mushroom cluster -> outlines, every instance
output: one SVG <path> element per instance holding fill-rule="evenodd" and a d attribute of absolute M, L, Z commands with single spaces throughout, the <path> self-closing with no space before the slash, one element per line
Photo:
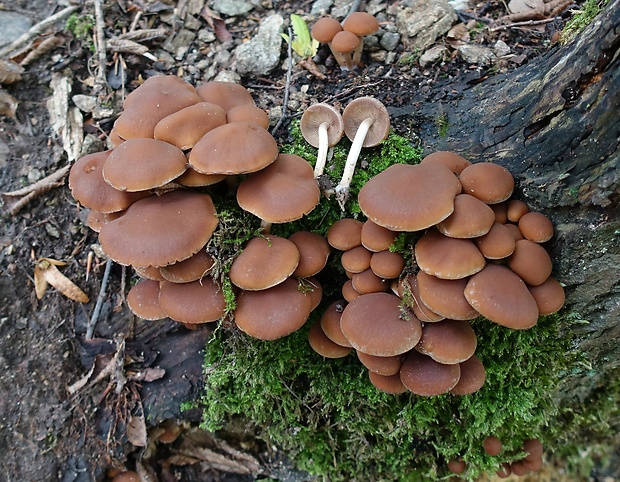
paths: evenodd
<path fill-rule="evenodd" d="M 497 476 L 501 478 L 506 478 L 511 475 L 522 476 L 532 472 L 538 472 L 542 469 L 543 463 L 543 444 L 537 439 L 528 439 L 523 442 L 522 452 L 528 453 L 524 458 L 509 463 L 505 462 L 501 464 L 501 469 L 496 472 Z M 493 457 L 499 456 L 502 452 L 503 448 L 501 440 L 497 437 L 493 436 L 487 436 L 483 441 L 483 448 L 486 453 Z M 461 458 L 454 458 L 448 461 L 448 470 L 457 475 L 463 474 L 467 469 L 467 465 Z"/>
<path fill-rule="evenodd" d="M 241 174 L 249 174 L 238 187 L 236 195 L 239 206 L 261 218 L 266 234 L 271 223 L 287 222 L 301 218 L 319 203 L 320 192 L 308 162 L 295 155 L 279 154 L 276 142 L 266 129 L 269 123 L 267 114 L 255 105 L 250 93 L 243 87 L 232 83 L 212 81 L 195 88 L 176 76 L 156 76 L 149 79 L 127 96 L 122 113 L 115 122 L 110 138 L 115 148 L 82 157 L 72 167 L 68 183 L 75 199 L 90 211 L 87 224 L 98 233 L 100 245 L 108 257 L 121 265 L 132 266 L 143 279 L 130 290 L 127 300 L 130 308 L 136 315 L 151 320 L 167 317 L 188 324 L 211 322 L 223 317 L 226 305 L 221 287 L 209 274 L 216 261 L 209 254 L 206 247 L 218 224 L 217 212 L 209 192 L 210 186 Z M 293 193 L 290 185 L 297 186 Z"/>
<path fill-rule="evenodd" d="M 349 279 L 342 288 L 343 299 L 329 307 L 321 321 L 322 333 L 337 346 L 356 350 L 361 361 L 369 370 L 370 379 L 377 388 L 388 393 L 400 393 L 407 390 L 424 397 L 448 393 L 462 395 L 473 393 L 483 386 L 485 379 L 485 368 L 475 353 L 477 346 L 476 335 L 469 322 L 481 315 L 493 322 L 512 329 L 527 329 L 535 325 L 539 316 L 554 313 L 564 304 L 563 287 L 551 275 L 551 259 L 542 245 L 554 235 L 552 223 L 544 214 L 531 212 L 524 202 L 510 199 L 514 186 L 513 176 L 504 167 L 488 163 L 473 164 L 453 153 L 439 152 L 429 155 L 418 165 L 393 165 L 367 182 L 358 194 L 359 205 L 367 220 L 342 219 L 331 226 L 327 234 L 328 244 L 342 252 L 341 263 Z M 405 261 L 401 255 L 389 250 L 397 235 L 402 232 L 413 233 L 417 238 L 413 248 L 413 265 L 404 270 Z M 332 346 L 328 351 L 323 342 L 321 354 L 327 357 L 344 356 L 347 352 Z"/>
<path fill-rule="evenodd" d="M 353 12 L 341 23 L 335 19 L 330 17 L 324 17 L 318 20 L 313 26 L 311 32 L 312 38 L 320 43 L 324 43 L 328 45 L 335 59 L 342 70 L 351 70 L 361 65 L 361 59 L 363 48 L 363 38 L 369 35 L 376 33 L 379 29 L 379 23 L 375 17 L 365 12 Z"/>

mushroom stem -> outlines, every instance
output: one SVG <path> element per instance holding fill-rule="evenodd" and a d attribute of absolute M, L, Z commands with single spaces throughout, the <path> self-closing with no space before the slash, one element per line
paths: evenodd
<path fill-rule="evenodd" d="M 339 184 L 335 187 L 335 195 L 342 209 L 344 210 L 344 206 L 348 198 L 349 188 L 362 147 L 369 129 L 375 120 L 369 117 L 364 120 L 359 126 L 352 143 L 345 165 L 342 177 Z"/>
<path fill-rule="evenodd" d="M 354 66 L 358 66 L 361 64 L 361 60 L 364 43 L 363 45 L 363 39 L 364 38 L 360 37 L 360 42 L 359 46 L 355 49 L 352 55 L 352 62 Z"/>
<path fill-rule="evenodd" d="M 330 41 L 328 45 L 331 52 L 341 69 L 351 69 L 353 64 L 350 55 L 348 55 L 349 59 L 348 63 L 346 55 L 333 49 Z"/>
<path fill-rule="evenodd" d="M 316 179 L 322 175 L 326 164 L 328 148 L 329 141 L 328 140 L 328 132 L 329 122 L 324 122 L 319 125 L 318 131 L 319 137 L 319 142 L 317 158 L 314 171 L 314 178 Z"/>
<path fill-rule="evenodd" d="M 260 223 L 261 233 L 264 235 L 270 234 L 271 226 L 272 228 L 272 223 L 261 219 L 261 225 Z"/>

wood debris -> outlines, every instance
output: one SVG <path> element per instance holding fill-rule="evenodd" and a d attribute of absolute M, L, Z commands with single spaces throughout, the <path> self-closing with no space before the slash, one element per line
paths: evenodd
<path fill-rule="evenodd" d="M 14 191 L 2 193 L 3 197 L 11 215 L 15 215 L 25 206 L 35 199 L 57 187 L 64 185 L 64 178 L 68 173 L 70 169 L 71 165 L 66 165 L 53 173 L 27 187 L 19 189 Z"/>

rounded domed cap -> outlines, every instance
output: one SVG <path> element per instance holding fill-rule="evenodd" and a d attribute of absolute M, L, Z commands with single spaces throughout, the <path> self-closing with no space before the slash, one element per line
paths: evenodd
<path fill-rule="evenodd" d="M 495 221 L 495 213 L 487 204 L 468 194 L 458 194 L 454 201 L 454 212 L 444 220 L 437 224 L 437 229 L 446 236 L 457 238 L 472 238 L 485 235 L 491 228 Z"/>
<path fill-rule="evenodd" d="M 484 385 L 486 378 L 486 371 L 480 359 L 474 354 L 468 360 L 464 361 L 459 364 L 461 373 L 459 381 L 455 387 L 449 392 L 454 395 L 465 395 L 474 393 L 480 389 Z"/>
<path fill-rule="evenodd" d="M 400 374 L 396 374 L 388 376 L 381 375 L 375 372 L 369 371 L 369 378 L 373 386 L 379 390 L 385 393 L 392 394 L 401 394 L 407 392 L 407 388 L 403 384 L 400 378 Z"/>
<path fill-rule="evenodd" d="M 252 96 L 246 88 L 239 84 L 230 82 L 216 81 L 209 81 L 197 87 L 197 93 L 203 101 L 218 105 L 227 111 L 236 106 L 241 105 L 255 105 Z"/>
<path fill-rule="evenodd" d="M 379 30 L 379 22 L 374 16 L 365 12 L 354 12 L 347 16 L 342 25 L 342 28 L 358 36 L 364 36 L 373 34 Z"/>
<path fill-rule="evenodd" d="M 289 278 L 282 283 L 266 290 L 258 291 L 242 291 L 237 300 L 237 307 L 234 313 L 234 319 L 236 324 L 242 331 L 251 336 L 263 340 L 274 340 L 289 335 L 302 327 L 310 314 L 312 302 L 311 296 L 300 291 L 296 280 Z"/>
<path fill-rule="evenodd" d="M 364 353 L 377 356 L 390 356 L 399 355 L 410 350 L 419 342 L 421 335 L 421 323 L 411 312 L 401 307 L 401 300 L 397 296 L 386 293 L 373 293 L 360 296 L 349 303 L 343 312 L 341 320 L 341 327 L 344 335 L 355 349 Z"/>
<path fill-rule="evenodd" d="M 420 162 L 421 164 L 434 163 L 442 164 L 449 168 L 453 172 L 458 175 L 467 167 L 471 165 L 472 163 L 464 158 L 452 152 L 446 151 L 438 151 L 428 155 Z"/>
<path fill-rule="evenodd" d="M 388 250 L 373 253 L 370 262 L 370 267 L 373 273 L 377 275 L 379 278 L 386 279 L 391 279 L 398 278 L 405 267 L 406 262 L 402 254 L 397 252 L 391 252 Z"/>
<path fill-rule="evenodd" d="M 389 114 L 386 108 L 380 101 L 373 97 L 361 97 L 353 100 L 344 109 L 342 116 L 344 124 L 344 131 L 349 140 L 353 141 L 360 126 L 366 119 L 373 119 L 371 123 L 362 145 L 364 147 L 371 147 L 377 145 L 388 137 L 390 126 L 390 119 Z"/>
<path fill-rule="evenodd" d="M 485 258 L 490 259 L 502 259 L 511 255 L 514 251 L 516 242 L 513 234 L 506 225 L 495 222 L 488 233 L 476 239 L 475 241 L 478 248 Z"/>
<path fill-rule="evenodd" d="M 454 198 L 460 193 L 461 187 L 455 175 L 446 166 L 430 164 L 415 165 L 394 164 L 368 181 L 360 190 L 358 197 L 361 210 L 374 223 L 394 231 L 405 231 L 410 232 L 425 229 L 440 222 L 449 216 L 454 211 Z"/>
<path fill-rule="evenodd" d="M 197 171 L 204 174 L 225 174 L 229 175 L 249 173 L 261 170 L 274 162 L 278 155 L 278 149 L 276 141 L 267 130 L 252 122 L 235 122 L 215 128 L 204 135 L 195 145 L 190 153 L 189 164 Z"/>
<path fill-rule="evenodd" d="M 104 151 L 87 155 L 78 159 L 71 168 L 69 175 L 69 187 L 74 198 L 85 207 L 104 214 L 123 211 L 136 201 L 148 197 L 151 193 L 132 193 L 120 191 L 114 188 L 105 181 L 102 174 L 103 166 L 111 151 Z"/>
<path fill-rule="evenodd" d="M 466 286 L 464 293 L 467 300 L 482 316 L 500 325 L 514 329 L 525 329 L 530 328 L 536 324 L 539 314 L 536 302 L 521 278 L 508 268 L 499 265 L 489 264 L 481 271 L 470 278 Z"/>
<path fill-rule="evenodd" d="M 305 278 L 316 275 L 326 266 L 328 258 L 331 252 L 330 247 L 325 237 L 318 234 L 306 231 L 300 231 L 291 235 L 288 239 L 295 244 L 300 254 L 299 263 L 292 275 L 299 278 Z"/>
<path fill-rule="evenodd" d="M 545 282 L 537 286 L 531 286 L 528 288 L 535 300 L 539 310 L 540 315 L 548 315 L 557 312 L 563 305 L 565 301 L 565 293 L 561 284 L 553 277 L 549 276 Z"/>
<path fill-rule="evenodd" d="M 348 272 L 355 274 L 360 273 L 370 268 L 370 264 L 372 253 L 363 246 L 358 246 L 342 253 L 341 260 L 342 267 Z"/>
<path fill-rule="evenodd" d="M 471 320 L 479 316 L 478 312 L 470 305 L 464 295 L 464 290 L 468 280 L 467 278 L 453 280 L 441 279 L 421 271 L 416 276 L 418 286 L 420 299 L 424 305 L 434 313 L 436 313 L 446 318 L 456 320 Z"/>
<path fill-rule="evenodd" d="M 125 140 L 133 138 L 153 138 L 155 126 L 165 117 L 186 107 L 202 101 L 195 88 L 177 76 L 171 75 L 150 77 L 140 86 L 128 95 L 123 104 L 124 111 L 118 118 L 114 124 L 114 130 L 118 136 Z"/>
<path fill-rule="evenodd" d="M 492 456 L 496 456 L 500 454 L 502 450 L 502 444 L 501 440 L 497 437 L 493 436 L 487 436 L 483 442 L 483 446 L 484 450 L 487 454 Z"/>
<path fill-rule="evenodd" d="M 398 374 L 403 360 L 403 355 L 384 357 L 380 357 L 363 353 L 364 352 L 357 351 L 357 355 L 361 363 L 371 372 L 384 376 L 390 376 Z"/>
<path fill-rule="evenodd" d="M 345 251 L 361 245 L 361 233 L 363 224 L 361 221 L 350 218 L 344 218 L 333 223 L 328 230 L 327 235 L 327 242 L 334 248 L 341 251 Z"/>
<path fill-rule="evenodd" d="M 223 291 L 219 285 L 208 275 L 199 280 L 188 283 L 175 283 L 168 281 L 162 281 L 160 287 L 160 305 L 170 318 L 183 323 L 198 324 L 216 321 L 224 316 L 226 307 Z"/>
<path fill-rule="evenodd" d="M 144 279 L 134 285 L 129 291 L 127 295 L 127 303 L 131 311 L 137 316 L 146 320 L 159 320 L 167 317 L 167 315 L 161 307 L 159 301 L 159 294 L 160 292 L 159 281 Z"/>
<path fill-rule="evenodd" d="M 229 272 L 230 279 L 235 285 L 244 290 L 264 290 L 281 283 L 289 277 L 297 268 L 299 261 L 299 251 L 293 242 L 275 235 L 267 235 L 253 238 L 249 241 L 241 253 L 233 262 Z"/>
<path fill-rule="evenodd" d="M 550 276 L 552 269 L 552 262 L 549 255 L 543 246 L 527 239 L 523 239 L 516 242 L 514 251 L 508 259 L 508 266 L 527 284 L 533 286 L 537 286 L 543 283 Z"/>
<path fill-rule="evenodd" d="M 320 201 L 320 190 L 318 184 L 314 178 L 313 169 L 303 158 L 292 154 L 280 154 L 272 164 L 258 172 L 251 175 L 238 186 L 237 193 L 237 200 L 240 207 L 265 221 L 272 223 L 281 223 L 293 221 L 299 219 L 313 210 Z"/>
<path fill-rule="evenodd" d="M 461 321 L 446 319 L 433 323 L 426 323 L 423 327 L 420 342 L 416 345 L 415 349 L 421 353 L 429 356 L 434 360 L 443 364 L 453 364 L 460 363 L 470 358 L 475 352 L 477 345 L 477 339 L 474 331 L 467 321 Z"/>
<path fill-rule="evenodd" d="M 369 220 L 368 220 L 362 225 L 361 238 L 361 242 L 364 247 L 373 252 L 378 252 L 388 250 L 394 242 L 397 236 L 397 233 L 381 226 Z"/>
<path fill-rule="evenodd" d="M 359 37 L 352 33 L 344 30 L 339 32 L 332 38 L 331 42 L 331 46 L 332 50 L 342 53 L 348 53 L 352 52 L 360 45 L 361 41 Z"/>
<path fill-rule="evenodd" d="M 329 17 L 323 17 L 315 22 L 311 30 L 311 34 L 312 38 L 321 43 L 330 43 L 335 35 L 342 30 L 341 24 L 336 19 Z"/>
<path fill-rule="evenodd" d="M 218 105 L 206 102 L 201 102 L 187 107 L 168 116 L 159 121 L 154 130 L 154 138 L 169 143 L 183 150 L 191 149 L 202 136 L 211 130 L 227 123 L 226 112 Z"/>
<path fill-rule="evenodd" d="M 345 357 L 347 355 L 352 351 L 352 348 L 343 346 L 336 343 L 329 339 L 323 331 L 320 322 L 316 322 L 310 329 L 308 335 L 308 341 L 313 350 L 320 355 L 326 358 L 332 358 L 332 359 Z"/>
<path fill-rule="evenodd" d="M 268 114 L 262 109 L 254 105 L 245 104 L 232 107 L 226 113 L 226 119 L 228 123 L 241 122 L 245 121 L 249 122 L 253 122 L 265 129 L 269 129 L 270 122 Z"/>
<path fill-rule="evenodd" d="M 404 385 L 413 393 L 422 396 L 435 396 L 446 393 L 453 389 L 460 379 L 460 368 L 459 364 L 454 364 L 450 365 L 438 363 L 431 358 L 416 351 L 412 350 L 407 356 L 400 370 L 400 378 Z"/>
<path fill-rule="evenodd" d="M 152 196 L 138 201 L 130 206 L 124 215 L 103 225 L 99 234 L 99 240 L 104 251 L 110 258 L 122 265 L 132 265 L 140 267 L 169 265 L 188 258 L 200 250 L 210 238 L 218 223 L 216 211 L 210 196 L 206 194 L 172 191 L 159 196 Z"/>
<path fill-rule="evenodd" d="M 542 213 L 534 212 L 528 212 L 519 218 L 518 223 L 519 229 L 526 239 L 530 240 L 537 243 L 543 243 L 549 240 L 553 236 L 554 232 L 553 224 L 549 218 Z"/>
<path fill-rule="evenodd" d="M 166 142 L 154 139 L 142 138 L 128 139 L 112 151 L 106 160 L 103 166 L 102 174 L 106 182 L 116 189 L 131 192 L 143 191 L 163 186 L 176 178 L 185 172 L 187 159 L 181 149 Z"/>
<path fill-rule="evenodd" d="M 338 110 L 331 105 L 324 103 L 318 103 L 312 105 L 305 110 L 300 121 L 300 130 L 305 140 L 313 147 L 319 148 L 319 126 L 323 124 L 327 125 L 328 146 L 333 146 L 339 142 L 343 136 L 344 132 L 344 125 L 342 116 Z"/>
<path fill-rule="evenodd" d="M 159 271 L 164 279 L 176 283 L 186 283 L 198 280 L 210 272 L 214 265 L 215 261 L 211 255 L 207 253 L 206 249 L 202 249 L 188 259 L 166 266 L 162 266 Z"/>
<path fill-rule="evenodd" d="M 320 322 L 323 331 L 328 338 L 339 345 L 350 348 L 351 345 L 343 333 L 340 324 L 342 313 L 347 303 L 343 300 L 337 300 L 328 306 L 322 316 Z"/>
<path fill-rule="evenodd" d="M 462 171 L 459 177 L 462 187 L 464 193 L 470 194 L 488 204 L 493 204 L 502 202 L 508 199 L 512 194 L 514 187 L 514 179 L 511 173 L 505 168 L 497 164 L 485 163 L 477 163 L 467 167 Z"/>
<path fill-rule="evenodd" d="M 421 298 L 418 280 L 420 273 L 417 275 L 410 275 L 399 280 L 396 286 L 396 294 L 403 299 L 403 300 L 420 320 L 425 323 L 428 322 L 436 322 L 445 318 L 445 317 L 431 310 L 424 302 Z"/>
<path fill-rule="evenodd" d="M 478 272 L 485 266 L 486 261 L 472 240 L 452 238 L 443 235 L 435 229 L 429 229 L 417 242 L 414 249 L 416 262 L 422 271 L 442 279 L 461 279 Z"/>

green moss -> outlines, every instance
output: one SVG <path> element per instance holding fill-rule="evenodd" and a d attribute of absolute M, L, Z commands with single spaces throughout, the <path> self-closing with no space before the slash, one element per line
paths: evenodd
<path fill-rule="evenodd" d="M 566 24 L 561 33 L 561 41 L 564 45 L 573 39 L 590 24 L 595 17 L 599 14 L 602 9 L 608 2 L 608 0 L 586 0 L 579 10 L 572 11 L 573 16 Z"/>

